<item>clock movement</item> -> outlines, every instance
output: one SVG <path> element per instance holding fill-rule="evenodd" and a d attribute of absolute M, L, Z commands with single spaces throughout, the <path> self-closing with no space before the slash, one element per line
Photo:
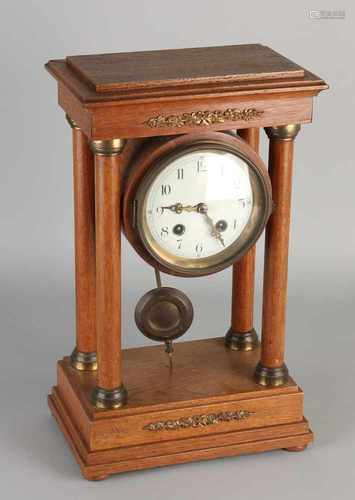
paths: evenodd
<path fill-rule="evenodd" d="M 46 66 L 58 84 L 58 98 L 73 132 L 76 316 L 76 344 L 72 354 L 58 361 L 58 381 L 47 401 L 86 478 L 101 479 L 118 472 L 277 449 L 301 452 L 314 438 L 303 413 L 303 392 L 289 374 L 284 360 L 285 340 L 288 256 L 294 140 L 302 125 L 312 120 L 313 97 L 328 87 L 323 80 L 265 46 L 256 44 L 235 46 L 78 56 L 49 61 Z M 209 282 L 213 287 L 213 274 L 231 267 L 232 308 L 229 328 L 224 324 L 214 338 L 175 342 L 199 322 L 190 299 L 181 290 L 167 286 L 170 274 L 184 279 L 210 275 Z M 121 305 L 121 232 L 125 236 L 143 264 L 155 273 L 156 287 L 145 292 L 136 305 L 134 320 L 138 330 L 155 345 L 121 350 Z M 265 229 L 265 240 L 261 341 L 253 325 L 256 244 Z M 269 139 L 269 155 L 267 167 L 259 153 L 259 130 L 264 128 Z"/>

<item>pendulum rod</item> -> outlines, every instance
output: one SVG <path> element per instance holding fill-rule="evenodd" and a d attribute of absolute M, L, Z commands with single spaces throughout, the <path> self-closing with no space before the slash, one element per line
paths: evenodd
<path fill-rule="evenodd" d="M 165 351 L 168 355 L 169 361 L 169 369 L 172 370 L 173 368 L 173 343 L 171 339 L 167 339 L 165 342 Z M 154 268 L 157 287 L 158 288 L 162 288 L 162 284 L 160 270 L 156 267 Z"/>

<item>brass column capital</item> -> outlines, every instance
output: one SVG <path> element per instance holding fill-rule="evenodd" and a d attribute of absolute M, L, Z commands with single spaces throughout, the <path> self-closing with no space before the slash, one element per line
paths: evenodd
<path fill-rule="evenodd" d="M 67 121 L 72 129 L 79 129 L 77 130 L 81 129 L 79 127 L 73 119 L 67 114 L 65 116 Z"/>
<path fill-rule="evenodd" d="M 272 127 L 265 127 L 265 131 L 269 139 L 273 139 L 285 141 L 290 141 L 294 140 L 301 128 L 300 124 L 287 124 L 289 125 L 284 125 Z"/>
<path fill-rule="evenodd" d="M 91 141 L 90 146 L 95 155 L 104 156 L 113 156 L 117 155 L 121 153 L 125 145 L 126 141 L 125 139 L 107 139 L 103 140 L 95 140 Z"/>

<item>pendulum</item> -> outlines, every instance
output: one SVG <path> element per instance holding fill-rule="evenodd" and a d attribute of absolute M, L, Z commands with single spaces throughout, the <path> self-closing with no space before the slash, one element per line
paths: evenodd
<path fill-rule="evenodd" d="M 165 343 L 165 351 L 168 355 L 169 359 L 169 366 L 172 370 L 173 341 L 181 336 L 188 330 L 192 323 L 193 317 L 193 307 L 189 298 L 181 291 L 175 288 L 167 287 L 162 286 L 161 278 L 159 270 L 155 267 L 155 274 L 157 287 L 147 292 L 138 302 L 135 309 L 135 321 L 138 328 L 145 336 L 152 340 Z"/>

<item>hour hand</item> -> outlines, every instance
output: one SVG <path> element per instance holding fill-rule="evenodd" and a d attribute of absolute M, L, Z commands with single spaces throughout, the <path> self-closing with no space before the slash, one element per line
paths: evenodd
<path fill-rule="evenodd" d="M 193 205 L 195 206 L 189 205 L 185 205 L 185 206 L 181 203 L 175 203 L 175 204 L 168 206 L 164 206 L 160 208 L 163 210 L 170 210 L 178 214 L 181 214 L 183 211 L 190 212 L 198 211 L 198 205 Z"/>

